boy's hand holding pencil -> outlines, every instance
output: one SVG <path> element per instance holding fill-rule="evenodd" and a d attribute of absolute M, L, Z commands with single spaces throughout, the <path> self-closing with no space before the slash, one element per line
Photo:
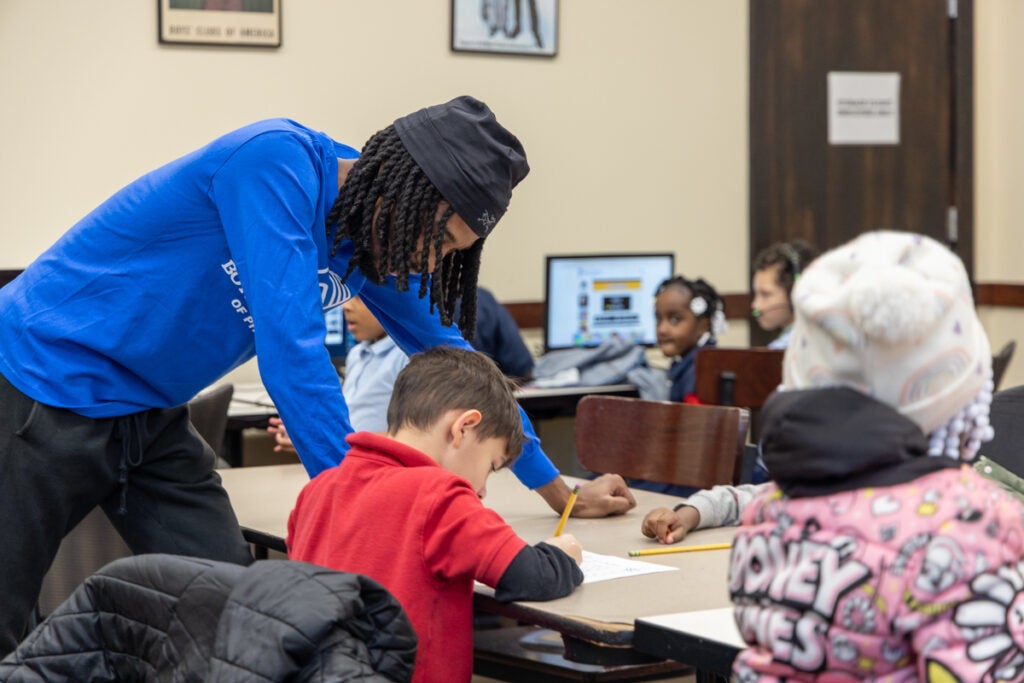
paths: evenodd
<path fill-rule="evenodd" d="M 563 530 L 575 504 L 581 487 L 578 483 L 572 490 L 569 498 L 566 504 L 556 529 L 552 538 L 547 539 L 545 542 L 561 549 L 579 564 L 582 560 L 582 549 L 580 544 L 576 538 L 570 534 L 562 534 Z"/>
<path fill-rule="evenodd" d="M 558 536 L 546 539 L 545 543 L 556 547 L 562 550 L 573 559 L 579 565 L 582 561 L 582 547 L 578 540 L 571 534 L 566 533 Z"/>

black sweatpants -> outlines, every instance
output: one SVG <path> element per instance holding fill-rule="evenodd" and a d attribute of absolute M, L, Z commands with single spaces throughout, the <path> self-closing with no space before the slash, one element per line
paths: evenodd
<path fill-rule="evenodd" d="M 121 417 L 95 419 L 38 403 L 16 389 L 0 375 L 0 561 L 0 658 L 14 649 L 23 635 L 44 577 L 57 552 L 62 538 L 99 504 L 134 553 L 165 553 L 199 557 L 248 565 L 253 559 L 214 467 L 214 454 L 190 425 L 187 407 L 149 410 Z"/>

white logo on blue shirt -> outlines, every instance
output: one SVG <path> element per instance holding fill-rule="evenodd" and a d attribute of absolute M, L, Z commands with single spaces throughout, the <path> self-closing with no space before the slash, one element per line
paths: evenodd
<path fill-rule="evenodd" d="M 318 276 L 321 293 L 322 306 L 323 310 L 328 310 L 339 306 L 352 297 L 350 289 L 342 281 L 342 277 L 328 268 L 318 270 Z"/>

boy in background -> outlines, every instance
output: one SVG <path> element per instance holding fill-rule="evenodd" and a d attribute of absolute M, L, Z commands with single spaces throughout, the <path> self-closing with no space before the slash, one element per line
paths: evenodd
<path fill-rule="evenodd" d="M 507 467 L 522 447 L 524 436 L 513 386 L 492 361 L 480 353 L 441 346 L 413 356 L 396 381 L 388 411 L 388 435 L 358 432 L 348 437 L 350 449 L 342 464 L 319 475 L 301 491 L 288 523 L 288 557 L 340 570 L 364 574 L 380 582 L 402 603 L 420 640 L 414 681 L 470 681 L 472 667 L 472 596 L 474 579 L 495 588 L 497 600 L 546 600 L 565 596 L 582 582 L 582 551 L 576 539 L 567 533 L 530 547 L 496 513 L 482 505 L 489 473 Z"/>
<path fill-rule="evenodd" d="M 382 325 L 357 296 L 342 304 L 346 327 L 358 343 L 346 355 L 343 391 L 354 431 L 382 432 L 387 430 L 387 409 L 396 377 L 408 362 L 408 357 L 387 334 Z M 492 358 L 505 375 L 516 379 L 523 379 L 532 376 L 533 360 L 509 312 L 486 289 L 478 288 L 476 336 L 471 340 L 472 346 Z M 280 417 L 270 417 L 268 431 L 275 439 L 275 452 L 296 452 Z M 458 303 L 453 318 L 459 318 Z"/>
<path fill-rule="evenodd" d="M 345 372 L 342 389 L 349 411 L 349 417 L 354 431 L 384 432 L 387 428 L 386 414 L 395 379 L 408 362 L 408 356 L 399 348 L 359 297 L 352 297 L 342 305 L 347 328 L 357 342 L 346 355 Z M 281 419 L 271 416 L 267 430 L 275 439 L 274 452 L 296 453 L 295 448 Z"/>
<path fill-rule="evenodd" d="M 343 386 L 343 393 L 350 410 L 350 417 L 354 431 L 384 432 L 387 428 L 387 410 L 395 380 L 400 372 L 408 364 L 408 357 L 387 334 L 382 325 L 357 296 L 342 304 L 346 326 L 358 343 L 347 353 Z"/>

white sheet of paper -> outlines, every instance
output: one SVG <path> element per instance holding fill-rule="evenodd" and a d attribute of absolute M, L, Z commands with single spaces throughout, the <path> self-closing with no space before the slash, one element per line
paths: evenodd
<path fill-rule="evenodd" d="M 672 571 L 677 571 L 678 568 L 649 562 L 599 554 L 583 550 L 583 561 L 580 566 L 584 574 L 584 584 L 652 573 Z"/>

